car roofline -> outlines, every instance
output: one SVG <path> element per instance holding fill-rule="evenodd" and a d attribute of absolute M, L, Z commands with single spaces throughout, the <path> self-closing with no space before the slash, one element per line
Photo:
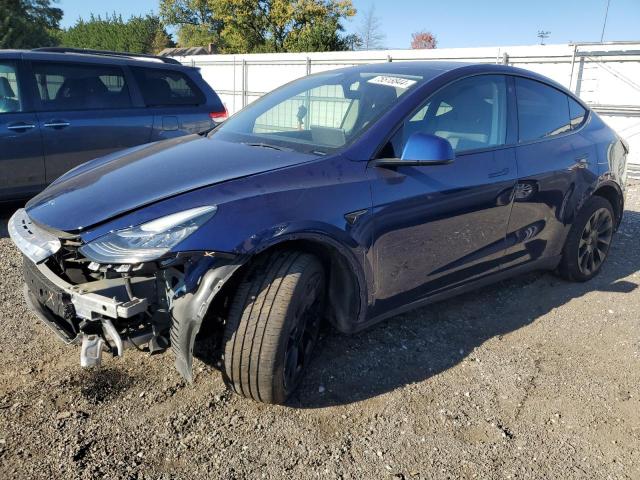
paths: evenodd
<path fill-rule="evenodd" d="M 90 63 L 97 63 L 115 65 L 143 66 L 147 68 L 156 68 L 182 70 L 197 70 L 197 67 L 185 65 L 172 58 L 171 59 L 140 54 L 126 53 L 118 54 L 118 52 L 91 53 L 88 51 L 59 51 L 48 49 L 34 49 L 32 50 L 10 50 L 0 51 L 0 58 L 21 58 L 25 60 L 31 60 Z"/>
<path fill-rule="evenodd" d="M 83 54 L 94 56 L 124 58 L 140 60 L 161 62 L 168 64 L 181 65 L 181 63 L 173 58 L 139 53 L 124 52 L 120 52 L 108 50 L 100 50 L 65 47 L 41 47 L 32 49 L 31 51 L 40 52 Z"/>

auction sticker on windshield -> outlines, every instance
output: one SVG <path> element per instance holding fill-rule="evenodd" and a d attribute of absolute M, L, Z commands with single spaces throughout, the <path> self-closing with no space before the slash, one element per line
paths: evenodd
<path fill-rule="evenodd" d="M 368 84 L 369 83 L 388 86 L 392 87 L 397 88 L 407 89 L 415 84 L 417 81 L 409 79 L 393 76 L 377 76 L 368 80 Z"/>

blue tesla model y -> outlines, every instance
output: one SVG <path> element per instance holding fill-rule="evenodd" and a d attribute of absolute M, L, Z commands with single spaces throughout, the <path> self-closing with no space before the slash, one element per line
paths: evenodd
<path fill-rule="evenodd" d="M 66 342 L 78 344 L 82 366 L 98 365 L 104 351 L 120 357 L 127 346 L 145 344 L 152 352 L 172 346 L 178 371 L 191 382 L 194 340 L 203 325 L 221 326 L 223 375 L 236 392 L 262 402 L 283 403 L 296 387 L 310 359 L 321 323 L 328 320 L 339 332 L 353 333 L 394 314 L 533 269 L 552 269 L 569 280 L 586 281 L 600 272 L 623 212 L 628 146 L 592 110 L 562 86 L 531 72 L 505 66 L 431 62 L 363 65 L 301 78 L 265 96 L 207 134 L 187 136 L 139 146 L 89 162 L 67 172 L 10 219 L 10 236 L 24 255 L 25 295 L 32 309 Z"/>

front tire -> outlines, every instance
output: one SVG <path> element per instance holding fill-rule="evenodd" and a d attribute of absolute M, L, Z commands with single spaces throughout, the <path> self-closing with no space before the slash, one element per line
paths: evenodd
<path fill-rule="evenodd" d="M 577 215 L 568 235 L 563 251 L 563 255 L 558 270 L 563 277 L 569 280 L 583 282 L 589 280 L 598 274 L 608 255 L 609 250 L 614 230 L 614 216 L 613 209 L 609 201 L 602 197 L 596 196 L 590 198 Z"/>
<path fill-rule="evenodd" d="M 227 380 L 236 392 L 246 397 L 266 403 L 283 404 L 297 387 L 308 364 L 317 339 L 324 308 L 326 278 L 322 264 L 314 255 L 297 251 L 278 251 L 265 256 L 249 269 L 237 290 L 232 302 L 224 336 L 224 367 Z"/>

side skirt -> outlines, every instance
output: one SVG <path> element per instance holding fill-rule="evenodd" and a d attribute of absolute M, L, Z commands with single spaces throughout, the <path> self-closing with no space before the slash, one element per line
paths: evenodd
<path fill-rule="evenodd" d="M 457 286 L 447 290 L 439 292 L 377 316 L 366 320 L 363 324 L 355 325 L 353 330 L 344 333 L 357 333 L 377 323 L 402 313 L 453 297 L 474 290 L 487 286 L 505 279 L 529 272 L 539 270 L 554 270 L 559 264 L 561 257 L 557 256 L 540 259 L 504 270 L 499 271 L 477 280 Z"/>

